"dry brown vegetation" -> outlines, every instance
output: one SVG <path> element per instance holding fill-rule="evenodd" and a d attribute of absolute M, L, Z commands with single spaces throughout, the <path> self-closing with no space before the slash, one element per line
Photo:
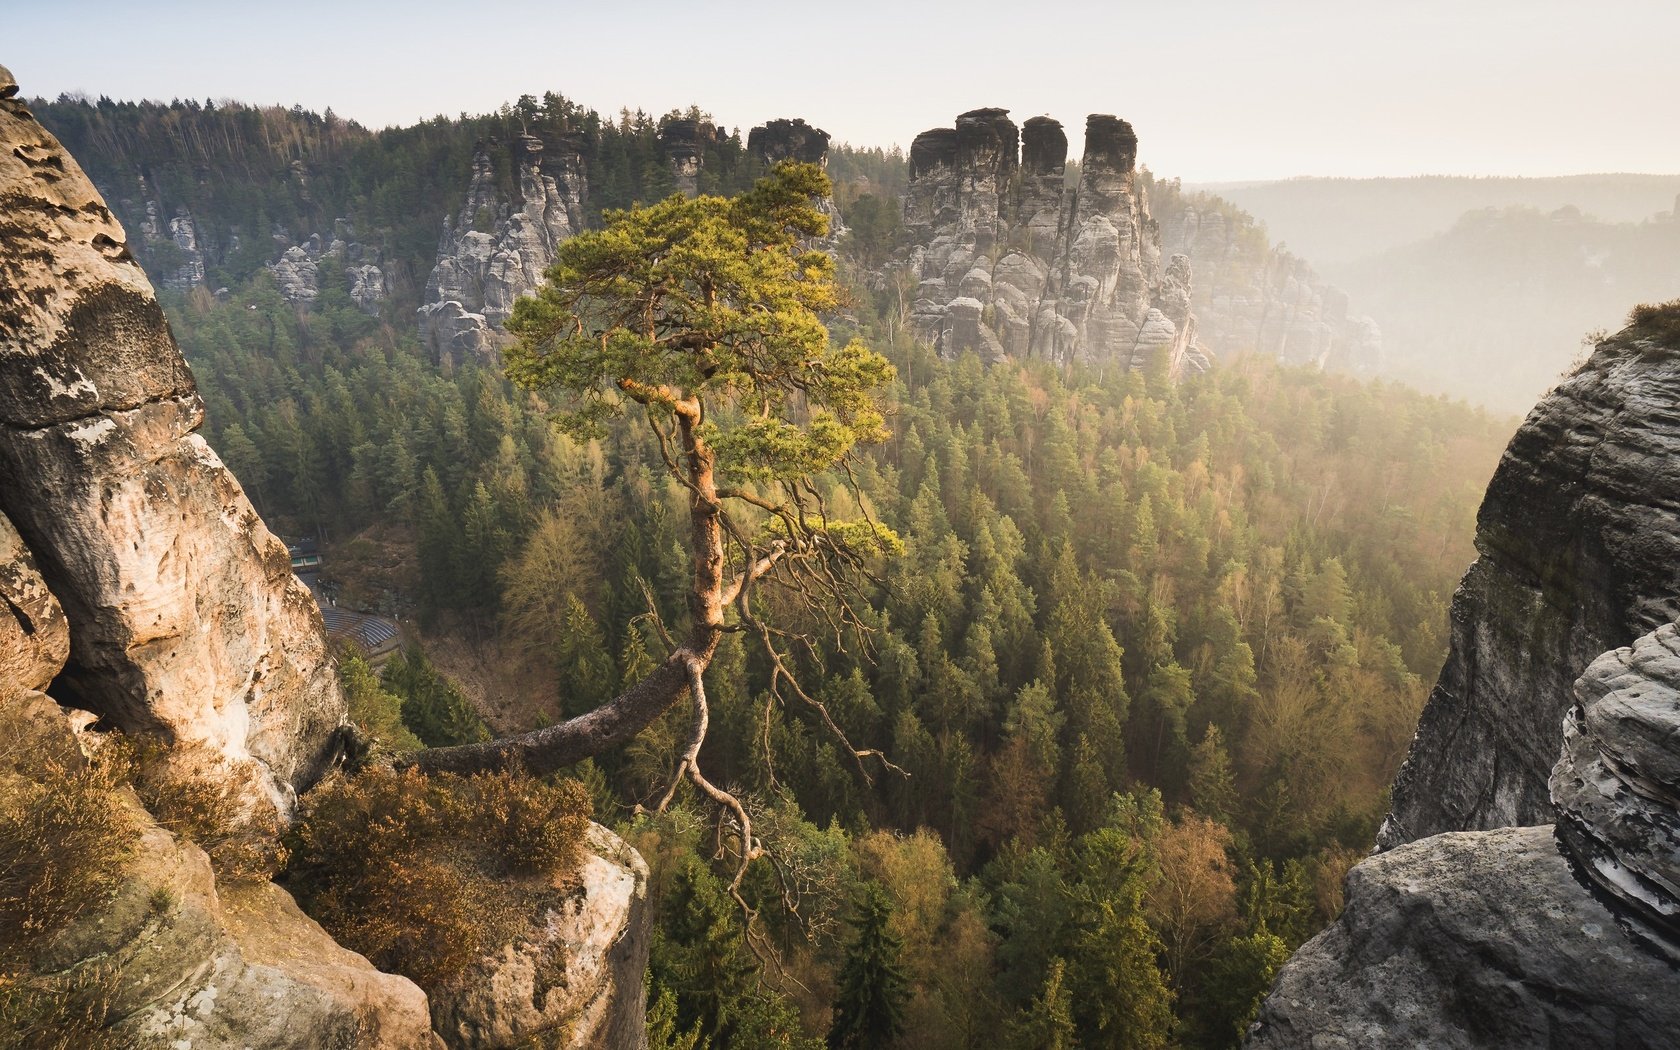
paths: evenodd
<path fill-rule="evenodd" d="M 237 881 L 264 881 L 272 877 L 286 861 L 278 816 L 271 807 L 252 801 L 263 797 L 254 768 L 232 764 L 203 745 L 187 744 L 165 750 L 160 744 L 144 743 L 135 748 L 135 787 L 140 799 L 162 827 L 205 850 L 219 878 Z"/>
<path fill-rule="evenodd" d="M 1628 317 L 1629 325 L 1639 330 L 1637 334 L 1669 342 L 1680 342 L 1680 298 L 1660 303 L 1639 305 L 1633 308 Z"/>
<path fill-rule="evenodd" d="M 123 796 L 127 764 L 111 753 L 99 760 L 67 764 L 49 758 L 30 776 L 0 773 L 0 1036 L 6 1046 L 42 1050 L 95 1050 L 122 1045 L 103 1029 L 108 1000 L 109 976 L 94 969 L 65 976 L 36 975 L 29 956 L 90 909 L 105 902 L 118 885 L 138 831 L 133 809 Z"/>
<path fill-rule="evenodd" d="M 373 767 L 352 778 L 337 779 L 313 791 L 287 840 L 293 852 L 287 883 L 302 905 L 339 942 L 369 958 L 378 968 L 406 975 L 428 990 L 450 982 L 486 953 L 520 935 L 558 895 L 557 878 L 574 870 L 591 810 L 586 789 L 575 781 L 550 782 L 511 771 L 463 778 Z"/>

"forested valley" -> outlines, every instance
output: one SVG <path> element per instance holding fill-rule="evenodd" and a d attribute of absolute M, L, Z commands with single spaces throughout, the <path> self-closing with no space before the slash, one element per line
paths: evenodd
<path fill-rule="evenodd" d="M 859 508 L 841 478 L 820 482 L 838 512 L 866 510 L 904 539 L 904 554 L 878 561 L 862 634 L 814 633 L 796 671 L 858 746 L 879 748 L 906 773 L 863 778 L 806 713 L 775 700 L 762 654 L 731 634 L 706 675 L 713 722 L 702 757 L 712 778 L 746 799 L 771 859 L 753 867 L 745 892 L 760 914 L 750 931 L 727 890 L 708 815 L 687 805 L 644 816 L 676 764 L 686 714 L 675 709 L 622 752 L 581 768 L 599 821 L 618 828 L 649 860 L 658 912 L 648 997 L 656 1047 L 817 1047 L 836 1013 L 872 1002 L 897 1018 L 901 1047 L 1231 1047 L 1285 955 L 1337 913 L 1342 873 L 1369 848 L 1389 784 L 1444 653 L 1448 596 L 1470 559 L 1474 509 L 1512 423 L 1401 387 L 1238 358 L 1186 379 L 1020 362 L 941 361 L 896 328 L 893 290 L 853 267 L 852 301 L 835 334 L 856 334 L 893 361 L 888 439 L 855 464 Z M 289 306 L 260 272 L 227 296 L 171 294 L 165 304 L 209 407 L 208 435 L 278 532 L 320 536 L 341 602 L 400 616 L 420 640 L 379 676 L 347 657 L 354 717 L 385 743 L 443 745 L 546 724 L 588 710 L 649 670 L 662 651 L 646 596 L 670 625 L 685 619 L 684 498 L 637 423 L 618 423 L 604 440 L 577 443 L 549 425 L 546 405 L 483 363 L 441 369 L 423 358 L 405 324 L 360 313 L 331 279 L 310 311 Z M 449 671 L 491 668 L 462 690 Z"/>
<path fill-rule="evenodd" d="M 1368 850 L 1446 643 L 1448 599 L 1470 560 L 1476 505 L 1515 422 L 1403 387 L 1233 355 L 1199 376 L 938 355 L 907 336 L 897 203 L 908 172 L 903 153 L 836 147 L 828 163 L 848 231 L 837 246 L 846 304 L 830 321 L 837 344 L 854 336 L 891 360 L 886 440 L 859 453 L 848 476 L 816 479 L 828 515 L 876 519 L 903 540 L 901 552 L 874 555 L 856 629 L 838 630 L 793 599 L 773 611 L 812 641 L 794 649 L 791 669 L 856 746 L 879 749 L 896 770 L 855 764 L 804 705 L 784 705 L 761 648 L 729 633 L 704 678 L 712 716 L 701 757 L 710 778 L 744 800 L 766 852 L 744 884 L 751 924 L 727 891 L 732 867 L 708 809 L 684 794 L 663 814 L 650 813 L 680 760 L 688 713 L 675 707 L 625 748 L 576 768 L 600 822 L 618 830 L 648 861 L 657 913 L 648 990 L 650 1038 L 658 1050 L 879 1045 L 925 1048 L 1234 1047 L 1278 965 L 1339 911 L 1342 874 Z M 590 171 L 589 218 L 672 192 L 660 127 L 698 112 L 604 118 L 553 94 L 482 116 L 373 133 L 332 116 L 222 104 L 43 103 L 40 112 L 114 198 L 133 176 L 98 159 L 126 157 L 166 209 L 189 201 L 201 231 L 245 230 L 206 248 L 206 281 L 160 294 L 209 410 L 206 433 L 275 532 L 321 542 L 324 580 L 341 605 L 400 619 L 410 643 L 379 671 L 346 650 L 341 668 L 356 723 L 382 749 L 441 747 L 549 725 L 591 710 L 648 674 L 688 615 L 687 499 L 639 420 L 616 421 L 601 439 L 573 440 L 552 425 L 547 401 L 508 382 L 497 361 L 436 361 L 420 347 L 412 320 L 441 216 L 455 205 L 476 141 L 528 134 L 571 142 Z M 379 236 L 390 299 L 374 314 L 350 300 L 337 258 L 321 257 L 313 303 L 289 304 L 262 264 L 292 232 L 328 229 L 346 213 Z M 737 193 L 762 172 L 734 132 L 706 136 L 701 192 Z M 175 263 L 164 240 L 144 260 L 164 273 Z M 306 178 L 282 161 L 300 150 L 313 158 Z"/>

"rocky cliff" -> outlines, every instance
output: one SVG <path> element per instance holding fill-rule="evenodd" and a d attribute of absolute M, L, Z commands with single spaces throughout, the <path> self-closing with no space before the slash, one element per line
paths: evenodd
<path fill-rule="evenodd" d="M 1433 833 L 1551 822 L 1547 782 L 1558 752 L 1573 682 L 1597 656 L 1680 617 L 1680 416 L 1680 349 L 1636 326 L 1601 344 L 1584 365 L 1537 405 L 1512 440 L 1494 475 L 1478 517 L 1478 555 L 1452 600 L 1450 656 L 1426 706 L 1409 756 L 1396 781 L 1392 814 L 1379 835 L 1385 849 Z"/>
<path fill-rule="evenodd" d="M 1478 558 L 1454 600 L 1454 645 L 1395 790 L 1395 812 L 1382 831 L 1383 852 L 1349 873 L 1344 911 L 1336 923 L 1300 949 L 1280 973 L 1245 1046 L 1256 1049 L 1323 1047 L 1665 1047 L 1680 1026 L 1680 639 L 1672 578 L 1680 536 L 1673 474 L 1680 329 L 1671 321 L 1637 325 L 1602 343 L 1584 367 L 1538 405 L 1508 449 L 1481 511 Z"/>
<path fill-rule="evenodd" d="M 435 360 L 453 360 L 487 353 L 501 340 L 501 327 L 517 298 L 537 287 L 559 244 L 582 228 L 586 184 L 577 152 L 571 143 L 560 142 L 550 151 L 541 140 L 525 134 L 513 141 L 507 158 L 514 171 L 515 196 L 508 200 L 498 187 L 491 145 L 481 143 L 475 154 L 466 199 L 459 210 L 445 219 L 437 256 L 419 312 L 420 338 Z"/>
<path fill-rule="evenodd" d="M 1319 277 L 1307 262 L 1267 240 L 1265 232 L 1250 215 L 1224 201 L 1203 194 L 1185 195 L 1175 182 L 1156 182 L 1150 199 L 1160 227 L 1162 252 L 1187 256 L 1196 276 L 1192 299 L 1203 341 L 1214 355 L 1253 352 L 1294 364 L 1306 364 L 1365 374 L 1376 373 L 1382 362 L 1382 331 L 1370 317 L 1350 312 L 1348 296 Z"/>
<path fill-rule="evenodd" d="M 1189 264 L 1176 258 L 1163 265 L 1158 234 L 1136 166 L 1137 139 L 1129 123 L 1107 114 L 1088 117 L 1079 181 L 1066 187 L 1067 138 L 1059 122 L 1038 116 L 1018 128 L 1003 109 L 979 109 L 960 115 L 954 127 L 925 131 L 912 142 L 904 221 L 912 246 L 910 263 L 919 280 L 912 321 L 917 331 L 949 357 L 972 349 L 987 359 L 1036 354 L 1060 361 L 1080 360 L 1139 368 L 1154 362 L 1171 373 L 1206 364 L 1194 346 L 1196 322 L 1190 311 Z"/>
<path fill-rule="evenodd" d="M 346 714 L 312 598 L 292 574 L 285 547 L 264 528 L 236 481 L 199 434 L 204 406 L 123 231 L 77 165 L 14 97 L 0 101 L 0 241 L 6 246 L 0 266 L 0 506 L 26 542 L 71 623 L 70 662 L 53 686 L 54 694 L 126 731 L 205 745 L 232 764 L 254 764 L 281 809 L 331 762 Z"/>
<path fill-rule="evenodd" d="M 91 992 L 93 1004 L 75 1018 L 121 1046 L 221 1050 L 297 1047 L 500 1047 L 559 1038 L 564 1046 L 645 1046 L 642 975 L 647 951 L 646 869 L 632 849 L 597 827 L 563 905 L 533 916 L 524 936 L 482 962 L 483 986 L 432 1004 L 418 987 L 336 944 L 283 890 L 256 873 L 218 874 L 205 851 L 156 821 L 116 771 L 90 779 L 98 757 L 143 738 L 142 777 L 190 760 L 193 778 L 212 777 L 217 818 L 255 828 L 245 817 L 282 817 L 337 757 L 346 711 L 315 604 L 234 479 L 198 433 L 204 410 L 159 306 L 114 217 L 74 161 L 19 101 L 11 75 L 0 67 L 0 740 L 0 791 L 11 836 L 69 797 L 96 799 L 101 813 L 70 809 L 61 826 L 73 833 L 96 817 L 107 831 L 98 856 L 72 849 L 51 860 L 51 838 L 8 853 L 7 886 L 48 887 L 24 907 L 75 885 L 83 866 L 110 868 L 103 890 L 85 895 L 50 926 L 15 925 L 19 901 L 0 907 L 0 1017 L 9 1018 L 21 995 L 46 1003 Z"/>

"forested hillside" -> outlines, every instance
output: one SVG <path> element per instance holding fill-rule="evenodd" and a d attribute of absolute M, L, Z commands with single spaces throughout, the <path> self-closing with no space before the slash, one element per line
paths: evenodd
<path fill-rule="evenodd" d="M 655 1017 L 670 1046 L 696 1030 L 720 1047 L 791 1046 L 822 1037 L 862 953 L 896 957 L 904 988 L 902 1046 L 990 1046 L 1004 1029 L 1015 1046 L 1230 1046 L 1275 965 L 1337 910 L 1340 872 L 1366 849 L 1443 647 L 1446 599 L 1470 557 L 1471 516 L 1510 424 L 1401 388 L 1239 360 L 1175 386 L 1154 375 L 1056 371 L 1037 362 L 944 361 L 884 332 L 893 309 L 858 291 L 858 332 L 895 361 L 890 440 L 859 463 L 858 482 L 869 509 L 906 539 L 905 555 L 879 563 L 867 638 L 829 636 L 801 656 L 798 672 L 859 745 L 880 747 L 910 774 L 866 785 L 807 718 L 768 697 L 768 669 L 732 635 L 708 675 L 714 722 L 704 755 L 711 777 L 749 797 L 773 860 L 749 884 L 768 940 L 749 943 L 697 814 L 632 817 L 665 782 L 677 756 L 683 715 L 675 714 L 587 773 L 602 821 L 622 823 L 653 866 L 662 919 L 653 957 Z M 281 531 L 322 534 L 345 600 L 419 619 L 429 644 L 500 667 L 479 714 L 500 729 L 526 728 L 586 710 L 644 672 L 662 650 L 645 617 L 644 580 L 669 624 L 683 622 L 682 502 L 638 428 L 579 445 L 548 426 L 543 406 L 485 366 L 440 373 L 422 359 L 409 332 L 360 314 L 331 281 L 312 311 L 294 310 L 261 274 L 224 301 L 199 290 L 168 305 L 210 407 L 211 439 Z M 386 678 L 411 728 L 433 745 L 483 734 L 477 718 L 418 653 Z"/>
<path fill-rule="evenodd" d="M 207 101 L 137 102 L 65 98 L 31 103 L 39 120 L 59 137 L 130 228 L 143 220 L 147 200 L 154 201 L 165 219 L 185 207 L 193 216 L 205 256 L 207 287 L 236 287 L 290 245 L 314 233 L 328 235 L 339 218 L 354 221 L 357 237 L 382 251 L 392 296 L 391 317 L 410 320 L 435 257 L 442 219 L 460 206 L 475 150 L 482 143 L 509 143 L 524 133 L 574 148 L 589 170 L 588 214 L 660 199 L 676 188 L 658 133 L 674 119 L 707 120 L 698 109 L 655 115 L 639 111 L 602 115 L 549 91 L 541 99 L 528 95 L 492 114 L 443 116 L 411 126 L 373 132 L 331 113 Z M 699 137 L 702 191 L 736 193 L 759 175 L 760 165 L 747 165 L 740 133 L 719 131 Z M 168 273 L 174 261 L 168 244 L 138 244 L 143 261 L 153 273 Z M 505 151 L 489 152 L 504 197 L 513 195 L 514 171 Z"/>

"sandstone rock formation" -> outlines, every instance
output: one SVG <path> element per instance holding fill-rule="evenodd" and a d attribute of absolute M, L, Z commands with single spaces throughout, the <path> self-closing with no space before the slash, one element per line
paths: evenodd
<path fill-rule="evenodd" d="M 1174 183 L 1156 181 L 1151 198 L 1154 214 L 1160 224 L 1162 252 L 1186 255 L 1197 276 L 1193 299 L 1201 339 L 1215 355 L 1255 352 L 1293 364 L 1309 364 L 1366 374 L 1377 372 L 1382 360 L 1381 330 L 1369 317 L 1350 313 L 1347 295 L 1320 279 L 1307 262 L 1280 247 L 1272 246 L 1251 216 L 1215 198 L 1186 196 Z"/>
<path fill-rule="evenodd" d="M 1680 630 L 1672 623 L 1594 661 L 1576 685 L 1576 702 L 1566 722 L 1564 751 L 1551 776 L 1551 795 L 1559 810 L 1558 833 L 1580 871 L 1615 910 L 1627 916 L 1628 927 L 1672 963 L 1680 963 L 1680 743 Z"/>
<path fill-rule="evenodd" d="M 299 244 L 287 247 L 276 261 L 267 265 L 282 296 L 296 305 L 309 305 L 319 297 L 319 266 L 324 259 L 335 259 L 342 267 L 350 298 L 363 312 L 377 316 L 387 293 L 379 249 L 358 242 L 348 219 L 335 221 L 333 238 L 324 244 L 320 234 L 312 235 Z"/>
<path fill-rule="evenodd" d="M 718 137 L 718 129 L 708 122 L 685 118 L 664 122 L 659 131 L 660 144 L 678 190 L 687 196 L 694 197 L 698 193 L 700 173 L 704 163 L 704 146 Z"/>
<path fill-rule="evenodd" d="M 76 164 L 15 98 L 0 103 L 0 228 L 0 505 L 30 548 L 71 623 L 71 659 L 54 692 L 128 730 L 204 744 L 235 762 L 257 761 L 281 806 L 317 777 L 332 756 L 345 711 L 312 598 L 292 574 L 285 547 L 266 530 L 233 478 L 199 434 L 204 412 L 190 374 L 120 227 Z"/>
<path fill-rule="evenodd" d="M 747 153 L 767 167 L 786 161 L 814 164 L 827 169 L 828 149 L 831 138 L 827 132 L 813 127 L 801 119 L 776 119 L 751 129 L 747 141 Z M 832 252 L 837 251 L 842 235 L 847 231 L 833 197 L 824 197 L 816 205 L 829 218 L 829 228 L 826 235 L 811 242 L 811 248 Z"/>
<path fill-rule="evenodd" d="M 174 290 L 182 290 L 204 283 L 206 275 L 204 254 L 200 247 L 198 227 L 190 213 L 183 208 L 167 218 L 142 174 L 137 180 L 144 205 L 145 216 L 140 225 L 143 242 L 152 254 L 157 254 L 160 246 L 167 246 L 174 264 L 168 266 L 160 283 Z"/>
<path fill-rule="evenodd" d="M 1676 627 L 1676 449 L 1680 447 L 1675 339 L 1635 327 L 1601 343 L 1584 367 L 1538 405 L 1507 450 L 1481 511 L 1478 559 L 1455 597 L 1453 647 L 1395 791 L 1396 809 L 1381 833 L 1387 851 L 1355 867 L 1347 879 L 1345 910 L 1336 923 L 1300 949 L 1280 973 L 1245 1045 L 1253 1050 L 1340 1047 L 1667 1047 L 1680 1029 L 1680 627 Z M 1596 660 L 1581 650 L 1612 637 Z"/>
<path fill-rule="evenodd" d="M 45 690 L 69 658 L 69 625 L 56 598 L 49 591 L 23 541 L 5 515 L 0 512 L 0 700 L 20 692 Z"/>
<path fill-rule="evenodd" d="M 1478 515 L 1477 557 L 1452 600 L 1450 654 L 1422 716 L 1415 741 L 1394 786 L 1393 812 L 1378 837 L 1384 849 L 1437 832 L 1552 822 L 1547 782 L 1559 750 L 1572 684 L 1594 658 L 1680 617 L 1680 416 L 1673 409 L 1680 400 L 1680 351 L 1631 328 L 1602 343 L 1584 365 L 1536 406 L 1506 449 Z"/>
<path fill-rule="evenodd" d="M 771 120 L 750 130 L 747 141 L 747 153 L 770 165 L 786 160 L 826 166 L 831 137 L 826 131 L 815 128 L 802 119 L 780 119 Z"/>
<path fill-rule="evenodd" d="M 591 825 L 575 887 L 559 908 L 537 918 L 527 934 L 474 967 L 448 989 L 433 996 L 432 1012 L 436 1027 L 451 1046 L 480 1050 L 525 1045 L 536 1036 L 563 1033 L 556 1050 L 585 1050 L 601 1047 L 641 1050 L 646 1046 L 644 978 L 652 916 L 647 899 L 647 868 L 639 855 L 618 837 L 598 825 Z"/>
<path fill-rule="evenodd" d="M 1059 361 L 1082 360 L 1134 368 L 1156 363 L 1174 375 L 1192 362 L 1196 322 L 1189 309 L 1190 273 L 1187 263 L 1163 268 L 1157 231 L 1136 169 L 1137 139 L 1129 123 L 1107 114 L 1088 117 L 1080 180 L 1071 191 L 1064 186 L 1067 139 L 1057 121 L 1037 116 L 1019 130 L 1003 109 L 979 109 L 960 115 L 955 127 L 925 131 L 912 142 L 904 221 L 913 246 L 910 262 L 920 279 L 913 315 L 914 328 L 949 357 L 972 349 L 986 359 L 1037 354 Z"/>
<path fill-rule="evenodd" d="M 519 136 L 510 148 L 518 200 L 504 201 L 496 183 L 495 166 L 489 147 L 482 144 L 476 153 L 465 203 L 453 217 L 446 217 L 438 254 L 419 312 L 420 336 L 435 360 L 454 360 L 487 353 L 499 343 L 501 326 L 511 312 L 514 300 L 538 286 L 560 243 L 582 228 L 586 188 L 578 153 L 570 143 L 562 143 L 545 158 L 545 143 L 532 136 Z"/>

